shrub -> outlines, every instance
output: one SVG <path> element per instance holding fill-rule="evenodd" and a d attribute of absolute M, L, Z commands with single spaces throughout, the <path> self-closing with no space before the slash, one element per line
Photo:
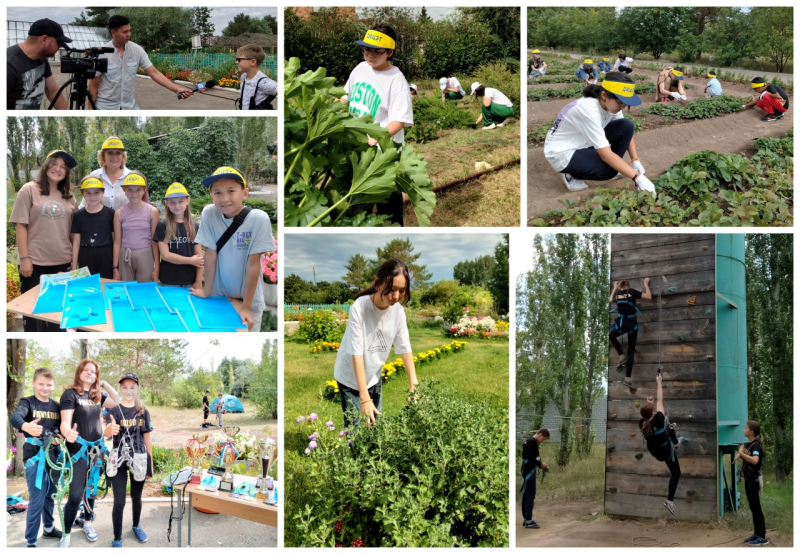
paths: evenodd
<path fill-rule="evenodd" d="M 518 118 L 520 115 L 520 86 L 519 75 L 509 71 L 503 62 L 497 61 L 481 65 L 474 74 L 474 78 L 485 86 L 497 89 L 508 97 L 513 104 L 514 112 L 513 117 Z M 465 92 L 470 93 L 469 88 Z"/>
<path fill-rule="evenodd" d="M 190 409 L 197 408 L 200 401 L 203 395 L 203 392 L 192 386 L 186 379 L 180 378 L 173 388 L 173 395 L 177 403 L 178 407 Z"/>
<path fill-rule="evenodd" d="M 493 298 L 490 292 L 484 288 L 479 286 L 460 286 L 452 293 L 449 303 L 442 313 L 443 318 L 448 321 L 453 322 L 460 320 L 463 315 L 476 314 L 487 315 L 493 304 Z"/>
<path fill-rule="evenodd" d="M 300 323 L 297 332 L 293 334 L 297 340 L 308 343 L 313 343 L 317 341 L 324 342 L 340 342 L 345 328 L 338 322 L 334 313 L 328 310 L 317 310 L 305 315 L 303 319 Z"/>
<path fill-rule="evenodd" d="M 13 208 L 14 203 L 14 199 L 8 199 L 7 202 L 7 215 L 6 222 L 7 220 L 6 243 L 7 251 L 12 248 L 16 248 L 16 225 L 10 222 L 11 213 Z"/>
<path fill-rule="evenodd" d="M 367 547 L 508 546 L 508 414 L 494 409 L 484 403 L 474 404 L 452 390 L 433 382 L 423 382 L 418 389 L 417 399 L 397 414 L 383 415 L 378 424 L 370 428 L 364 423 L 349 436 L 343 431 L 320 430 L 320 446 L 310 453 L 311 463 L 298 451 L 287 452 L 286 546 L 331 547 L 360 540 Z M 306 446 L 309 426 L 299 424 L 286 430 L 293 437 L 286 443 Z M 347 448 L 349 438 L 354 447 Z"/>

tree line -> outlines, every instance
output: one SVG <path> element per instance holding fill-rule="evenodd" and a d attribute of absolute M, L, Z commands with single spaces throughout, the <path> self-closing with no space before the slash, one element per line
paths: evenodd
<path fill-rule="evenodd" d="M 779 72 L 784 72 L 793 56 L 793 7 L 628 7 L 618 10 L 612 7 L 582 8 L 545 7 L 528 9 L 528 48 L 547 48 L 571 50 L 587 55 L 596 54 L 615 55 L 619 50 L 635 57 L 639 53 L 649 53 L 656 60 L 665 54 L 676 54 L 679 62 L 700 62 L 703 52 L 710 56 L 709 63 L 720 67 L 734 66 L 746 60 L 765 60 Z"/>

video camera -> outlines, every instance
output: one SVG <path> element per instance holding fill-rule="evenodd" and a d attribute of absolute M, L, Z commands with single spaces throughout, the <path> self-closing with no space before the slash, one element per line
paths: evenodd
<path fill-rule="evenodd" d="M 94 78 L 97 73 L 106 73 L 108 70 L 108 59 L 98 57 L 102 54 L 107 53 L 113 53 L 114 49 L 110 47 L 92 47 L 88 49 L 76 49 L 65 47 L 67 54 L 61 58 L 61 73 L 68 74 L 72 74 L 89 79 Z M 72 56 L 79 53 L 84 55 L 82 57 Z"/>

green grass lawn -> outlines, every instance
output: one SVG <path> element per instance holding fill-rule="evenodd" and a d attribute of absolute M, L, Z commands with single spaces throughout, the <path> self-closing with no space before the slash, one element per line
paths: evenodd
<path fill-rule="evenodd" d="M 469 341 L 464 351 L 416 368 L 418 379 L 435 379 L 453 388 L 473 402 L 485 401 L 507 412 L 508 408 L 508 341 L 474 339 Z M 286 340 L 284 350 L 284 375 L 286 434 L 286 447 L 291 449 L 290 440 L 297 416 L 315 413 L 324 421 L 332 420 L 339 430 L 343 425 L 343 414 L 339 403 L 322 399 L 320 395 L 326 381 L 332 379 L 336 353 L 311 354 L 309 345 Z M 401 409 L 407 398 L 408 381 L 403 369 L 383 387 L 383 413 L 395 413 Z M 415 353 L 427 350 L 452 342 L 437 329 L 411 328 L 410 333 L 412 347 Z M 305 448 L 307 441 L 303 436 L 297 446 Z M 393 361 L 396 357 L 392 351 L 387 361 Z"/>

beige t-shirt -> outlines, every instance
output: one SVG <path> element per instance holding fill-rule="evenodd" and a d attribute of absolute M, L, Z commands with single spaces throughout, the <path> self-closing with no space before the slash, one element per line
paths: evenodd
<path fill-rule="evenodd" d="M 28 253 L 34 265 L 43 266 L 63 265 L 72 261 L 72 248 L 70 240 L 70 232 L 73 215 L 77 208 L 76 198 L 64 199 L 60 191 L 51 188 L 49 196 L 42 195 L 38 183 L 30 182 L 23 185 L 15 200 L 10 219 L 8 224 L 25 224 L 28 228 Z"/>

